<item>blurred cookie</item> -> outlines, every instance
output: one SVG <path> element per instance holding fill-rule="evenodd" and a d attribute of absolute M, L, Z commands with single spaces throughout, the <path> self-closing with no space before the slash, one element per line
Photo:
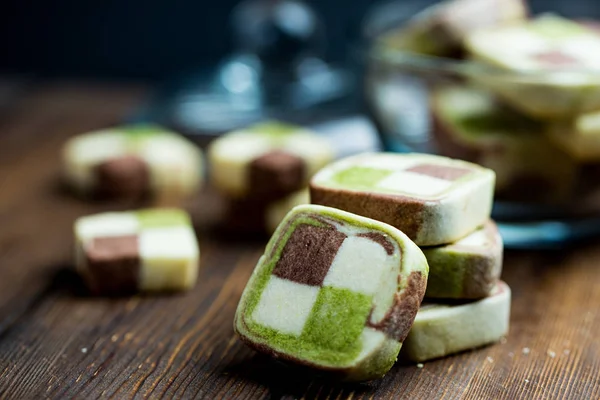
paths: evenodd
<path fill-rule="evenodd" d="M 201 150 L 180 135 L 157 126 L 147 125 L 134 125 L 113 128 L 79 135 L 69 140 L 65 145 L 63 151 L 63 173 L 68 184 L 78 192 L 92 197 L 140 199 L 148 195 L 160 198 L 169 198 L 178 199 L 194 193 L 202 183 L 203 159 Z"/>
<path fill-rule="evenodd" d="M 304 188 L 313 174 L 333 159 L 334 151 L 327 140 L 303 128 L 276 122 L 267 122 L 223 135 L 212 142 L 208 151 L 211 183 L 223 194 L 232 198 L 255 198 L 267 201 L 279 199 Z"/>
<path fill-rule="evenodd" d="M 115 212 L 98 214 L 79 218 L 75 223 L 76 268 L 84 278 L 90 290 L 97 294 L 120 294 L 141 291 L 174 291 L 191 289 L 196 282 L 199 264 L 199 251 L 195 234 L 188 215 L 183 211 L 175 209 L 149 209 L 135 212 Z"/>

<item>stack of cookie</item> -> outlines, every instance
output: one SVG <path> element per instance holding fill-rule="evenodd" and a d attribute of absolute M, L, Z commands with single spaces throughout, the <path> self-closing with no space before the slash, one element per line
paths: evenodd
<path fill-rule="evenodd" d="M 316 174 L 311 183 L 311 199 L 313 203 L 337 208 L 387 223 L 401 230 L 421 248 L 429 263 L 429 276 L 425 299 L 403 348 L 404 357 L 414 361 L 424 361 L 497 341 L 507 333 L 510 305 L 510 291 L 507 285 L 499 280 L 502 264 L 503 243 L 495 225 L 490 219 L 495 177 L 491 170 L 470 163 L 437 156 L 417 154 L 390 154 L 380 153 L 355 156 L 333 163 Z"/>
<path fill-rule="evenodd" d="M 346 379 L 355 380 L 368 380 L 381 377 L 393 366 L 423 297 L 427 280 L 427 263 L 421 250 L 404 234 L 390 225 L 333 208 L 314 205 L 302 205 L 293 209 L 282 222 L 271 239 L 242 296 L 235 318 L 235 328 L 242 340 L 254 348 L 276 357 L 320 370 L 333 372 Z"/>
<path fill-rule="evenodd" d="M 209 173 L 212 186 L 226 199 L 227 207 L 225 222 L 228 228 L 237 231 L 264 231 L 273 232 L 281 220 L 293 206 L 308 203 L 308 183 L 313 174 L 334 159 L 334 152 L 329 142 L 325 139 L 304 128 L 278 122 L 266 122 L 222 135 L 212 143 L 208 151 Z"/>
<path fill-rule="evenodd" d="M 402 24 L 382 34 L 373 47 L 376 60 L 379 53 L 411 52 L 422 55 L 454 58 L 451 69 L 440 68 L 433 73 L 425 68 L 400 68 L 410 82 L 414 78 L 420 83 L 412 85 L 426 88 L 430 99 L 429 113 L 435 149 L 438 154 L 473 162 L 493 170 L 497 173 L 496 196 L 498 200 L 511 203 L 538 204 L 545 206 L 535 210 L 543 218 L 555 216 L 557 210 L 561 215 L 575 217 L 598 212 L 600 147 L 600 75 L 594 71 L 600 69 L 600 30 L 597 23 L 589 19 L 572 19 L 552 13 L 533 14 L 524 0 L 446 0 L 429 7 Z M 372 68 L 373 87 L 385 85 L 387 68 Z M 368 94 L 376 104 L 387 104 L 375 89 Z M 390 115 L 395 122 L 399 117 L 396 108 Z M 515 215 L 514 206 L 508 213 Z"/>
<path fill-rule="evenodd" d="M 242 339 L 255 349 L 285 360 L 338 374 L 349 380 L 369 380 L 382 376 L 391 368 L 400 353 L 408 360 L 420 362 L 494 342 L 507 334 L 510 308 L 510 288 L 499 280 L 502 261 L 502 241 L 490 217 L 495 177 L 494 171 L 467 162 L 423 154 L 366 153 L 337 161 L 320 170 L 310 181 L 311 204 L 295 207 L 283 220 L 272 237 L 243 294 L 235 318 L 235 329 Z"/>

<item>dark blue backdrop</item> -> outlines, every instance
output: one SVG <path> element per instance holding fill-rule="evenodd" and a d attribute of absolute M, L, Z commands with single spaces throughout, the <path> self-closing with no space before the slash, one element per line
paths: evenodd
<path fill-rule="evenodd" d="M 210 65 L 231 50 L 231 40 L 228 27 L 230 11 L 238 0 L 0 0 L 0 72 L 31 72 L 44 75 L 93 76 L 151 79 L 161 79 L 183 69 Z M 325 20 L 330 42 L 328 48 L 329 57 L 340 60 L 348 49 L 347 45 L 368 8 L 379 1 L 375 0 L 306 0 Z M 598 0 L 528 0 L 533 8 L 552 9 L 555 3 L 565 4 L 580 15 L 589 15 L 590 8 L 600 13 Z M 436 0 L 395 0 L 430 3 Z"/>
<path fill-rule="evenodd" d="M 0 2 L 0 71 L 25 72 L 48 75 L 67 75 L 154 79 L 165 77 L 184 68 L 207 65 L 216 61 L 232 47 L 228 27 L 228 15 L 237 0 L 4 0 Z M 331 57 L 340 58 L 344 51 L 343 44 L 360 21 L 363 14 L 374 1 L 366 0 L 314 0 L 309 2 L 327 22 L 327 30 L 331 40 L 328 50 Z"/>

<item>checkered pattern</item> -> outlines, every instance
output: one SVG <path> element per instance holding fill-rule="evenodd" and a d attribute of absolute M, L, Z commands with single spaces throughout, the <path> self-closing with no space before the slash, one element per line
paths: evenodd
<path fill-rule="evenodd" d="M 334 159 L 334 151 L 328 140 L 304 128 L 273 121 L 255 125 L 238 131 L 231 132 L 220 137 L 210 144 L 209 153 L 211 180 L 215 187 L 229 195 L 238 197 L 247 195 L 252 192 L 248 171 L 252 163 L 264 156 L 276 152 L 284 153 L 297 157 L 304 162 L 305 169 L 304 174 L 306 180 L 328 163 Z"/>
<path fill-rule="evenodd" d="M 174 133 L 157 126 L 147 125 L 133 125 L 89 133 L 78 136 L 70 140 L 65 147 L 64 162 L 67 176 L 75 186 L 89 187 L 94 185 L 94 170 L 102 163 L 128 156 L 137 156 L 148 165 L 151 176 L 151 184 L 153 188 L 176 187 L 185 192 L 187 187 L 191 190 L 198 186 L 201 179 L 202 159 L 202 152 L 189 141 Z"/>
<path fill-rule="evenodd" d="M 267 153 L 277 150 L 285 151 L 307 159 L 311 159 L 325 152 L 329 152 L 329 146 L 327 142 L 313 133 L 303 128 L 277 122 L 269 122 L 252 126 L 245 129 L 227 134 L 215 141 L 214 150 L 218 152 L 220 157 L 241 160 L 247 163 Z"/>
<path fill-rule="evenodd" d="M 563 68 L 594 69 L 600 68 L 600 56 L 597 51 L 590 51 L 590 49 L 600 49 L 600 37 L 596 33 L 580 24 L 557 16 L 542 16 L 526 23 L 487 31 L 482 31 L 475 33 L 468 38 L 467 45 L 471 51 L 477 55 L 511 69 L 537 70 Z"/>
<path fill-rule="evenodd" d="M 137 245 L 137 253 L 141 263 L 139 288 L 145 290 L 161 290 L 185 288 L 194 283 L 197 275 L 199 252 L 196 238 L 188 215 L 184 211 L 173 209 L 149 209 L 135 212 L 123 212 L 107 213 L 84 217 L 77 220 L 75 224 L 75 233 L 80 253 L 78 263 L 79 268 L 86 270 L 85 262 L 83 258 L 87 247 L 106 238 L 114 238 L 113 243 L 120 238 L 134 238 Z M 110 254 L 106 254 L 106 258 L 110 259 Z"/>
<path fill-rule="evenodd" d="M 302 223 L 289 229 L 293 230 L 278 256 L 272 257 L 276 262 L 266 284 L 250 317 L 253 322 L 278 334 L 295 338 L 309 348 L 342 351 L 358 345 L 363 349 L 385 339 L 385 334 L 367 326 L 368 319 L 374 308 L 374 299 L 392 270 L 398 266 L 398 249 L 390 256 L 382 245 L 373 239 L 359 235 L 366 232 L 366 228 L 361 232 L 349 230 L 343 231 L 333 226 L 324 225 L 315 220 L 316 226 L 309 223 Z M 389 240 L 382 234 L 382 240 Z"/>
<path fill-rule="evenodd" d="M 387 193 L 396 193 L 414 197 L 436 197 L 460 187 L 461 183 L 478 172 L 475 166 L 441 157 L 418 155 L 373 154 L 365 156 L 354 157 L 335 164 L 316 175 L 313 181 L 317 184 L 334 185 L 342 188 Z"/>

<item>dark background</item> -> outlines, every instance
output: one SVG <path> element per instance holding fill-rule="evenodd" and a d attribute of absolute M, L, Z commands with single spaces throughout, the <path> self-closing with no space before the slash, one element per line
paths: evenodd
<path fill-rule="evenodd" d="M 40 76 L 66 76 L 153 80 L 167 78 L 180 71 L 211 66 L 232 49 L 229 15 L 238 0 L 0 0 L 0 73 L 29 73 Z M 327 57 L 331 60 L 341 60 L 347 52 L 349 43 L 357 36 L 360 23 L 369 8 L 381 0 L 305 0 L 324 20 L 328 37 Z M 600 3 L 596 0 L 529 0 L 533 9 L 567 9 L 576 15 L 590 16 L 600 14 Z M 437 0 L 395 0 L 403 2 L 432 3 Z"/>
<path fill-rule="evenodd" d="M 232 48 L 229 20 L 229 13 L 239 0 L 2 0 L 0 4 L 0 73 L 30 73 L 46 76 L 94 76 L 111 78 L 155 80 L 164 78 L 184 69 L 208 66 L 214 63 Z M 328 57 L 338 60 L 344 53 L 342 45 L 357 28 L 364 13 L 375 0 L 314 0 L 308 2 L 325 20 L 329 38 Z"/>

